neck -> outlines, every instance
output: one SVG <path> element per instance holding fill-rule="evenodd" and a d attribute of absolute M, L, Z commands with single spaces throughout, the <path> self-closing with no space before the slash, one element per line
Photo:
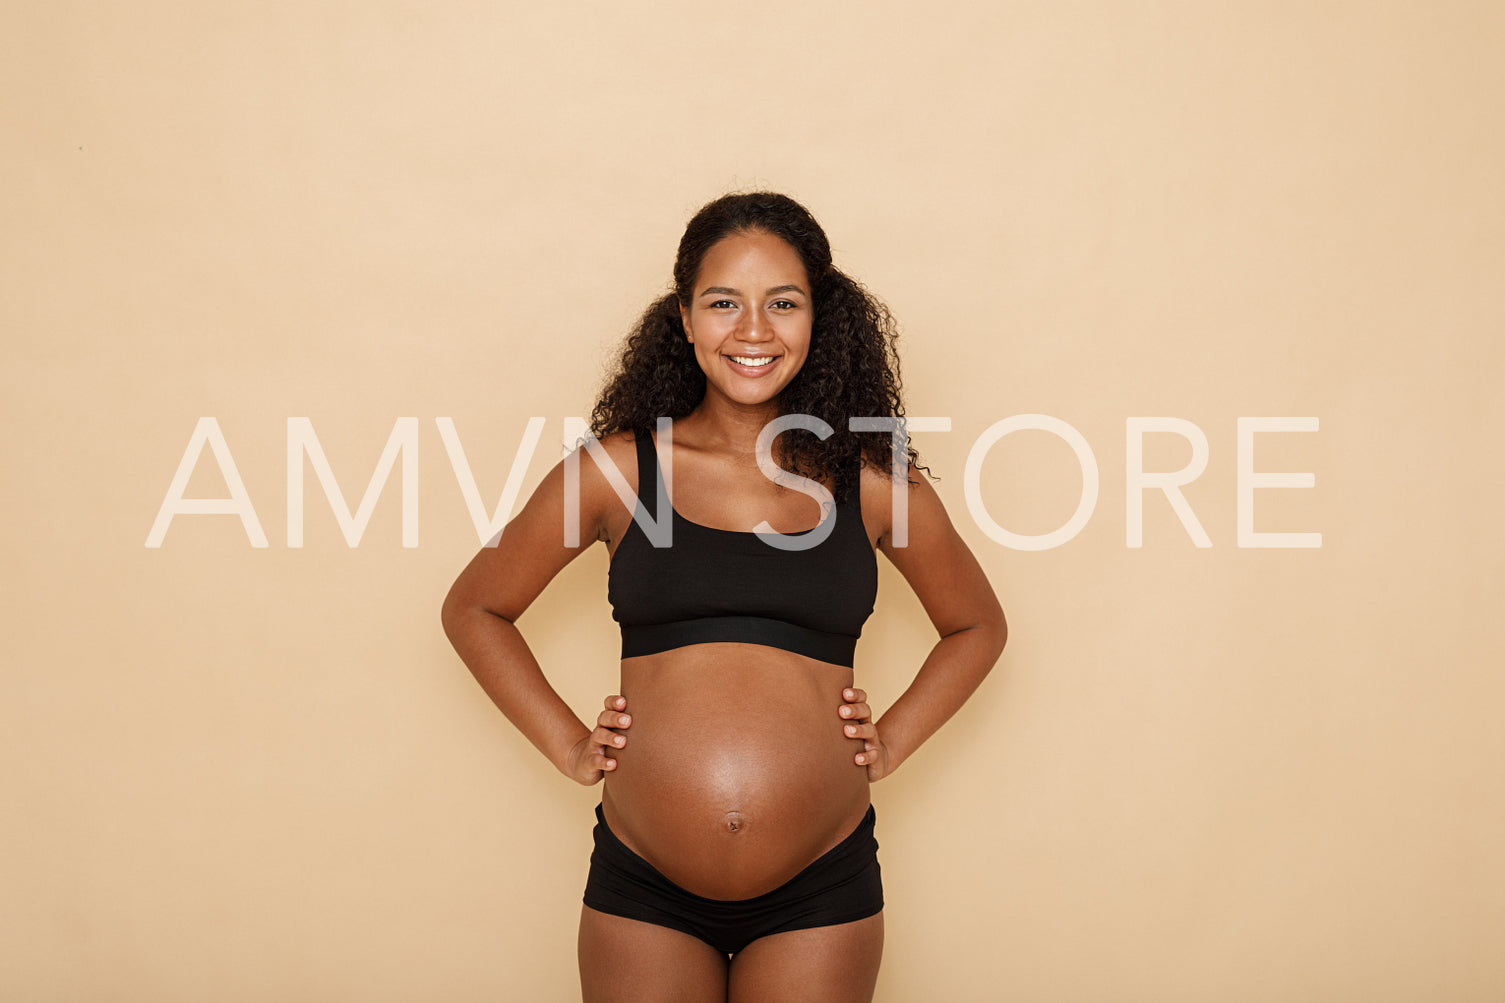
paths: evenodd
<path fill-rule="evenodd" d="M 755 450 L 757 438 L 767 424 L 780 415 L 776 401 L 752 406 L 721 398 L 713 398 L 708 394 L 698 407 L 681 421 L 707 447 L 742 454 L 751 455 Z"/>

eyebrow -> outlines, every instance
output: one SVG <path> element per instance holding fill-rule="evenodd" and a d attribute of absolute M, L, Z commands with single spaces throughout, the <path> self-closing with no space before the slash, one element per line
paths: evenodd
<path fill-rule="evenodd" d="M 779 286 L 772 287 L 766 291 L 765 295 L 771 295 L 789 292 L 795 292 L 805 295 L 809 295 L 803 288 L 795 284 L 787 284 Z M 729 295 L 742 295 L 741 291 L 730 287 L 711 286 L 701 291 L 701 297 L 708 294 Z"/>

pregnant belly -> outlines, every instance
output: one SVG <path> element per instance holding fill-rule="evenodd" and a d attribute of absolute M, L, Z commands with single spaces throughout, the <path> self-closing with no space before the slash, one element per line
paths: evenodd
<path fill-rule="evenodd" d="M 847 835 L 860 821 L 870 801 L 866 771 L 852 761 L 862 742 L 844 737 L 838 712 L 843 688 L 852 684 L 852 670 L 762 646 L 720 643 L 687 647 L 622 662 L 622 687 L 633 721 L 615 771 L 608 775 L 602 804 L 607 823 L 623 842 L 682 888 L 707 898 L 744 899 L 775 889 Z"/>

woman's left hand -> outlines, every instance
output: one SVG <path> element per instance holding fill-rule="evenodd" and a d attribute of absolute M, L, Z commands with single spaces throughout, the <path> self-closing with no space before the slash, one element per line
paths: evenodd
<path fill-rule="evenodd" d="M 855 754 L 854 763 L 867 768 L 869 782 L 879 780 L 890 773 L 889 752 L 879 736 L 876 724 L 871 719 L 871 712 L 865 691 L 854 688 L 847 688 L 842 692 L 843 702 L 838 709 L 838 713 L 846 722 L 843 727 L 845 737 L 863 739 L 864 751 Z"/>

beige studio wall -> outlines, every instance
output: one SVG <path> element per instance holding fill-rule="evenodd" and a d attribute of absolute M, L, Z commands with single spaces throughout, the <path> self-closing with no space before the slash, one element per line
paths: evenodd
<path fill-rule="evenodd" d="M 598 792 L 564 781 L 491 708 L 439 631 L 439 600 L 480 541 L 444 430 L 451 427 L 487 513 L 498 504 L 530 417 L 546 424 L 520 479 L 525 494 L 562 455 L 563 419 L 585 414 L 618 337 L 666 282 L 678 233 L 696 206 L 733 187 L 772 186 L 806 201 L 832 234 L 839 264 L 885 298 L 901 321 L 910 414 L 950 418 L 951 430 L 916 435 L 950 513 L 998 588 L 1013 630 L 1003 662 L 951 725 L 875 791 L 889 904 L 879 1000 L 1168 1001 L 1494 1000 L 1505 996 L 1501 706 L 1499 389 L 1502 367 L 1501 8 L 1488 3 L 660 4 L 10 3 L 3 8 L 0 335 L 3 339 L 4 693 L 0 706 L 0 997 L 21 1000 L 566 1000 L 575 998 L 574 931 Z M 558 688 L 584 715 L 617 683 L 600 548 L 564 572 L 520 624 Z M 918 605 L 886 566 L 878 608 L 858 649 L 858 679 L 882 707 L 901 691 L 932 639 Z M 212 418 L 267 545 L 235 514 L 179 514 L 147 540 L 202 418 Z M 302 546 L 289 546 L 288 424 L 321 448 L 344 504 L 356 509 L 389 442 L 406 442 L 352 547 L 310 461 L 302 461 Z M 223 462 L 204 449 L 183 496 L 229 498 Z M 994 537 L 1047 535 L 1067 523 L 1094 478 L 1098 496 L 1074 535 L 1036 551 Z M 1193 470 L 1183 512 L 1133 474 Z M 1082 439 L 1035 427 L 987 441 L 1013 415 L 1045 415 Z M 1290 546 L 1244 546 L 1252 533 L 1307 534 Z"/>

